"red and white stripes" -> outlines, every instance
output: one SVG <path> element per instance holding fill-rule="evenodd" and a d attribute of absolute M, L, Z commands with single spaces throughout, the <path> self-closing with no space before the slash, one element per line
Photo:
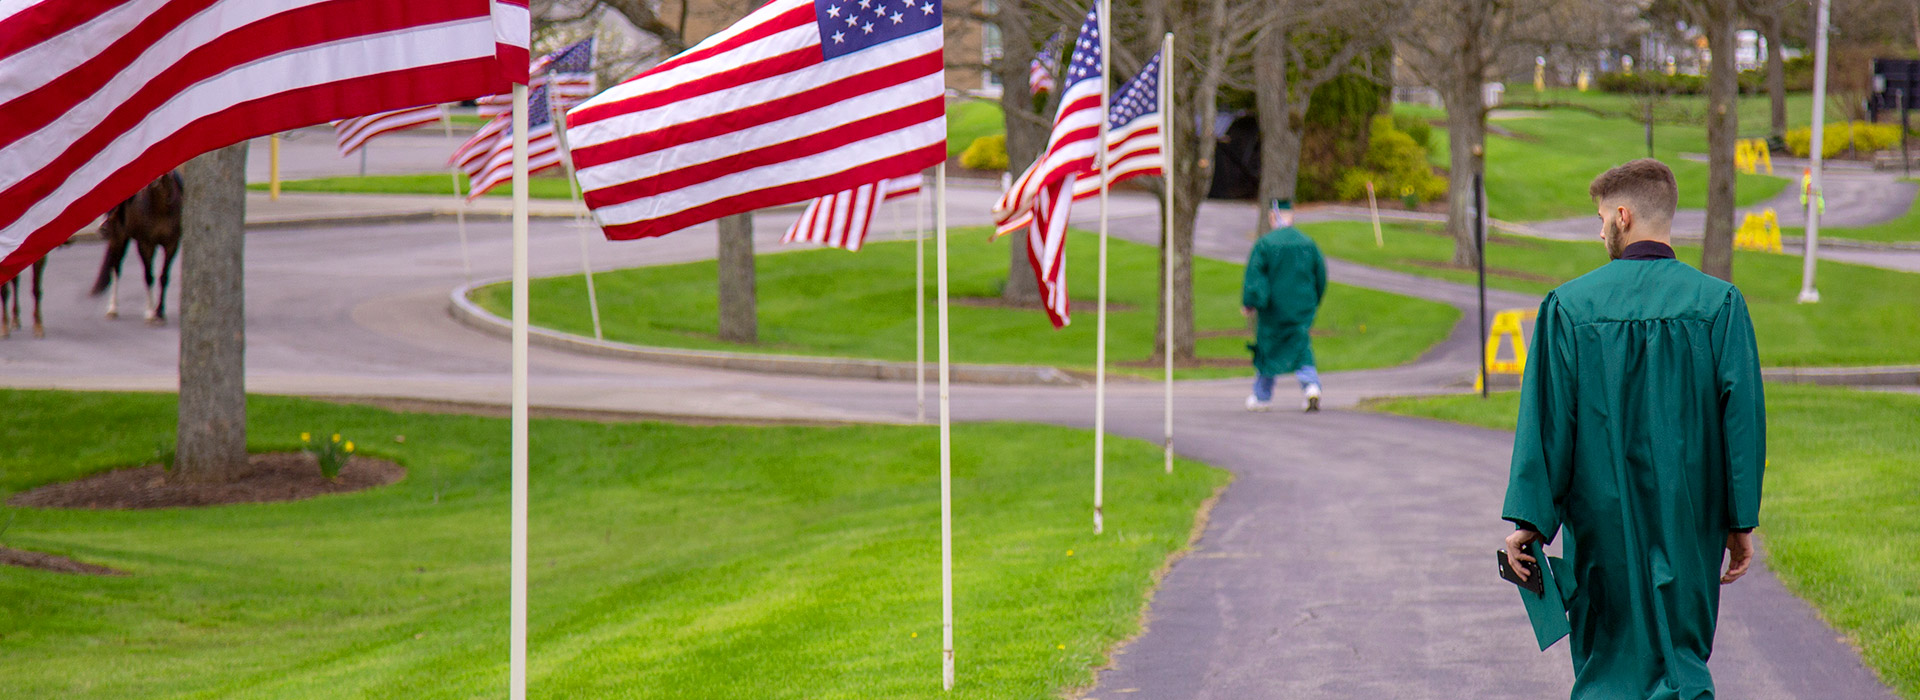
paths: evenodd
<path fill-rule="evenodd" d="M 527 14 L 524 0 L 420 0 L 399 3 L 380 0 L 15 0 L 0 4 L 0 280 L 9 279 L 94 218 L 162 174 L 196 155 L 255 136 L 401 107 L 459 100 L 498 92 L 515 73 L 524 81 Z"/>

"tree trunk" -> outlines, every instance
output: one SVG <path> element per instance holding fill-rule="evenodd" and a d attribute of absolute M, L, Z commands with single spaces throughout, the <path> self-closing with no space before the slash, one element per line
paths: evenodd
<path fill-rule="evenodd" d="M 1784 67 L 1783 48 L 1780 42 L 1784 35 L 1783 22 L 1784 10 L 1776 8 L 1774 12 L 1761 23 L 1766 32 L 1765 39 L 1768 49 L 1767 58 L 1767 85 L 1771 106 L 1771 127 L 1770 134 L 1775 137 L 1783 137 L 1787 129 L 1786 91 L 1784 81 Z"/>
<path fill-rule="evenodd" d="M 1708 38 L 1711 62 L 1708 80 L 1708 112 L 1709 172 L 1708 197 L 1703 247 L 1702 271 L 1728 282 L 1732 279 L 1732 243 L 1734 230 L 1735 186 L 1734 154 L 1737 134 L 1737 111 L 1734 107 L 1738 92 L 1737 76 L 1734 68 L 1735 28 L 1732 2 L 1711 4 L 1707 9 L 1705 30 Z"/>
<path fill-rule="evenodd" d="M 1473 208 L 1475 203 L 1474 176 L 1484 172 L 1484 153 L 1486 108 L 1479 81 L 1461 77 L 1461 82 L 1441 92 L 1447 116 L 1450 159 L 1447 230 L 1455 243 L 1451 263 L 1458 267 L 1472 266 L 1475 262 L 1476 244 L 1474 237 L 1475 218 Z"/>
<path fill-rule="evenodd" d="M 752 213 L 745 213 L 718 219 L 718 296 L 719 314 L 718 331 L 720 339 L 731 342 L 751 344 L 757 341 L 756 289 Z"/>
<path fill-rule="evenodd" d="M 246 141 L 193 158 L 182 168 L 183 216 L 180 256 L 181 272 L 179 379 L 180 386 L 174 476 L 185 481 L 212 483 L 231 482 L 247 472 L 246 425 L 244 283 L 243 273 Z"/>
<path fill-rule="evenodd" d="M 1258 219 L 1254 230 L 1266 230 L 1270 225 L 1267 219 L 1266 203 L 1276 199 L 1293 199 L 1297 188 L 1302 125 L 1305 104 L 1295 105 L 1290 97 L 1288 54 L 1286 44 L 1288 36 L 1277 18 L 1256 43 L 1254 50 L 1255 95 L 1261 135 Z"/>
<path fill-rule="evenodd" d="M 1003 87 L 1000 103 L 1004 113 L 1009 172 L 1016 177 L 1035 161 L 1045 146 L 1050 130 L 1043 122 L 1023 117 L 1035 113 L 1034 100 L 1026 87 L 1028 79 L 1028 64 L 1022 52 L 1032 44 L 1029 9 L 1022 0 L 1004 0 L 999 6 L 996 24 L 1001 30 L 1005 54 L 992 68 Z M 1038 307 L 1041 301 L 1038 285 L 1028 260 L 1026 236 L 1016 234 L 1005 237 L 1009 245 L 1008 272 L 1001 296 L 1006 302 Z"/>

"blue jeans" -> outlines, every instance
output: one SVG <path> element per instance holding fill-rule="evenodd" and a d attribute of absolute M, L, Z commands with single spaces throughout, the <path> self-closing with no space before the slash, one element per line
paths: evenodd
<path fill-rule="evenodd" d="M 1257 375 L 1253 385 L 1253 394 L 1256 399 L 1262 402 L 1271 401 L 1276 377 L 1268 375 Z M 1303 392 L 1309 387 L 1316 387 L 1320 384 L 1316 368 L 1310 365 L 1304 365 L 1297 369 L 1294 374 Z"/>

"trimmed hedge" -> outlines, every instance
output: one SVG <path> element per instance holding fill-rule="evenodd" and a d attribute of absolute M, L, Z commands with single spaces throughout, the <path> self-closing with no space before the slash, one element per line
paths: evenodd
<path fill-rule="evenodd" d="M 1669 76 L 1662 72 L 1639 71 L 1631 74 L 1618 72 L 1601 73 L 1596 82 L 1597 87 L 1604 92 L 1619 93 L 1660 93 L 1690 95 L 1703 94 L 1706 90 L 1706 82 L 1703 76 L 1679 74 Z"/>

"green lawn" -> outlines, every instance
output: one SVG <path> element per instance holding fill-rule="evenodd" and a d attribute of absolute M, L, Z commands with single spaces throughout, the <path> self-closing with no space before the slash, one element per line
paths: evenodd
<path fill-rule="evenodd" d="M 717 338 L 716 264 L 712 261 L 624 270 L 594 276 L 607 339 L 643 345 L 876 358 L 900 361 L 914 360 L 913 243 L 871 243 L 855 254 L 828 248 L 759 256 L 757 271 L 760 346 L 741 346 Z M 1056 332 L 1041 311 L 956 304 L 951 309 L 952 355 L 954 362 L 1047 365 L 1090 372 L 1095 360 L 1097 245 L 1094 235 L 1076 232 L 1067 251 L 1073 323 Z M 1385 367 L 1409 362 L 1446 336 L 1460 315 L 1452 306 L 1343 285 L 1331 285 L 1316 325 L 1315 349 L 1323 371 Z M 1160 281 L 1157 249 L 1112 239 L 1110 272 L 1109 371 L 1156 377 L 1163 371 L 1158 364 L 1144 365 L 1152 351 Z M 1229 367 L 1181 369 L 1180 377 L 1245 376 L 1247 325 L 1238 308 L 1243 266 L 1199 258 L 1194 266 L 1199 355 L 1232 361 Z M 1007 275 L 1007 243 L 987 243 L 985 227 L 954 230 L 950 240 L 951 294 L 956 298 L 997 298 Z M 578 275 L 534 280 L 530 290 L 532 323 L 578 334 L 592 335 L 584 283 Z M 503 284 L 478 289 L 473 299 L 498 315 L 510 313 L 509 288 Z M 928 354 L 933 357 L 933 250 L 928 250 Z"/>
<path fill-rule="evenodd" d="M 538 420 L 532 424 L 530 687 L 532 697 L 813 698 L 933 697 L 941 692 L 937 441 L 930 427 L 744 428 Z M 507 685 L 508 429 L 503 419 L 388 412 L 284 398 L 252 397 L 249 418 L 254 450 L 293 449 L 300 431 L 340 431 L 369 453 L 407 465 L 409 478 L 387 488 L 296 503 L 130 512 L 4 509 L 5 545 L 64 554 L 133 572 L 129 577 L 97 578 L 0 568 L 0 698 L 499 698 Z M 955 585 L 960 698 L 1048 698 L 1089 681 L 1115 641 L 1134 635 L 1151 576 L 1189 538 L 1197 507 L 1229 479 L 1223 471 L 1184 460 L 1165 476 L 1158 447 L 1131 440 L 1110 441 L 1106 535 L 1090 534 L 1090 473 L 1061 464 L 1084 464 L 1092 436 L 1082 431 L 1018 424 L 957 425 L 954 440 Z M 0 499 L 21 488 L 151 459 L 174 432 L 172 395 L 0 391 L 9 418 L 0 429 Z"/>
<path fill-rule="evenodd" d="M 1595 176 L 1620 163 L 1646 156 L 1643 125 L 1624 118 L 1604 118 L 1574 109 L 1531 110 L 1532 117 L 1492 120 L 1489 125 L 1511 131 L 1521 138 L 1488 134 L 1486 187 L 1489 211 L 1494 218 L 1512 221 L 1527 221 L 1592 215 L 1593 209 L 1587 186 Z M 1678 184 L 1680 208 L 1705 208 L 1708 172 L 1706 163 L 1679 157 L 1683 153 L 1705 153 L 1708 147 L 1703 126 L 1655 126 L 1655 156 L 1673 169 Z M 1736 201 L 1743 207 L 1774 197 L 1789 181 L 1782 177 L 1739 174 L 1736 183 Z M 1430 162 L 1439 167 L 1448 167 L 1448 148 L 1444 117 L 1434 110 L 1396 104 L 1395 110 L 1437 120 L 1431 136 Z"/>
<path fill-rule="evenodd" d="M 1769 462 L 1759 533 L 1764 541 L 1767 563 L 1797 595 L 1810 601 L 1861 650 L 1868 664 L 1906 698 L 1920 698 L 1920 557 L 1920 471 L 1920 396 L 1791 385 L 1768 385 Z M 1518 407 L 1517 393 L 1505 392 L 1487 401 L 1461 396 L 1395 400 L 1375 405 L 1377 410 L 1511 430 Z"/>
<path fill-rule="evenodd" d="M 281 188 L 283 192 L 405 194 L 448 196 L 454 195 L 451 179 L 446 172 L 424 174 L 348 176 L 282 181 Z M 571 189 L 566 178 L 555 175 L 542 175 L 530 178 L 530 197 L 537 199 L 572 199 Z M 510 197 L 513 190 L 511 182 L 504 182 L 482 195 L 488 197 Z M 266 191 L 270 188 L 267 182 L 248 183 L 248 190 Z M 463 173 L 459 175 L 461 192 L 466 192 L 469 185 L 468 177 Z"/>
<path fill-rule="evenodd" d="M 1920 198 L 1916 198 L 1906 214 L 1892 220 L 1868 226 L 1858 227 L 1822 227 L 1819 232 L 1822 239 L 1838 238 L 1874 242 L 1920 242 Z M 1790 236 L 1804 236 L 1804 227 L 1782 227 L 1782 234 Z"/>
<path fill-rule="evenodd" d="M 1607 114 L 1637 121 L 1643 118 L 1643 107 L 1637 104 L 1633 95 L 1603 92 L 1595 88 L 1584 93 L 1572 88 L 1549 87 L 1544 93 L 1535 93 L 1530 83 L 1509 83 L 1503 101 L 1507 106 L 1530 105 L 1550 106 L 1567 105 L 1597 110 Z M 1706 95 L 1675 95 L 1655 105 L 1655 122 L 1687 125 L 1703 130 L 1707 113 Z M 1771 100 L 1764 92 L 1756 95 L 1741 95 L 1737 101 L 1739 133 L 1742 138 L 1763 138 L 1771 134 Z M 1812 97 L 1810 92 L 1789 92 L 1786 97 L 1787 123 L 1790 129 L 1810 126 L 1812 117 Z M 1830 99 L 1826 109 L 1825 119 L 1829 123 L 1846 120 L 1844 106 L 1840 100 Z"/>
<path fill-rule="evenodd" d="M 1821 260 L 1816 279 L 1822 298 L 1821 304 L 1797 304 L 1801 280 L 1801 258 L 1783 255 L 1741 251 L 1735 253 L 1734 277 L 1747 299 L 1755 323 L 1761 357 L 1768 366 L 1882 365 L 1920 363 L 1920 345 L 1911 341 L 1920 335 L 1920 275 Z M 1329 222 L 1301 226 L 1328 255 L 1369 265 L 1468 284 L 1475 283 L 1475 270 L 1447 268 L 1454 242 L 1435 225 L 1390 224 L 1385 227 L 1385 249 L 1375 248 L 1371 225 L 1364 222 Z M 1607 262 L 1601 243 L 1568 242 L 1495 235 L 1488 248 L 1489 287 L 1540 295 Z M 1679 246 L 1679 258 L 1697 266 L 1701 252 L 1697 246 Z"/>
<path fill-rule="evenodd" d="M 1003 111 L 997 102 L 969 99 L 949 101 L 947 105 L 947 147 L 949 157 L 956 157 L 979 137 L 1005 133 L 1005 124 Z"/>

